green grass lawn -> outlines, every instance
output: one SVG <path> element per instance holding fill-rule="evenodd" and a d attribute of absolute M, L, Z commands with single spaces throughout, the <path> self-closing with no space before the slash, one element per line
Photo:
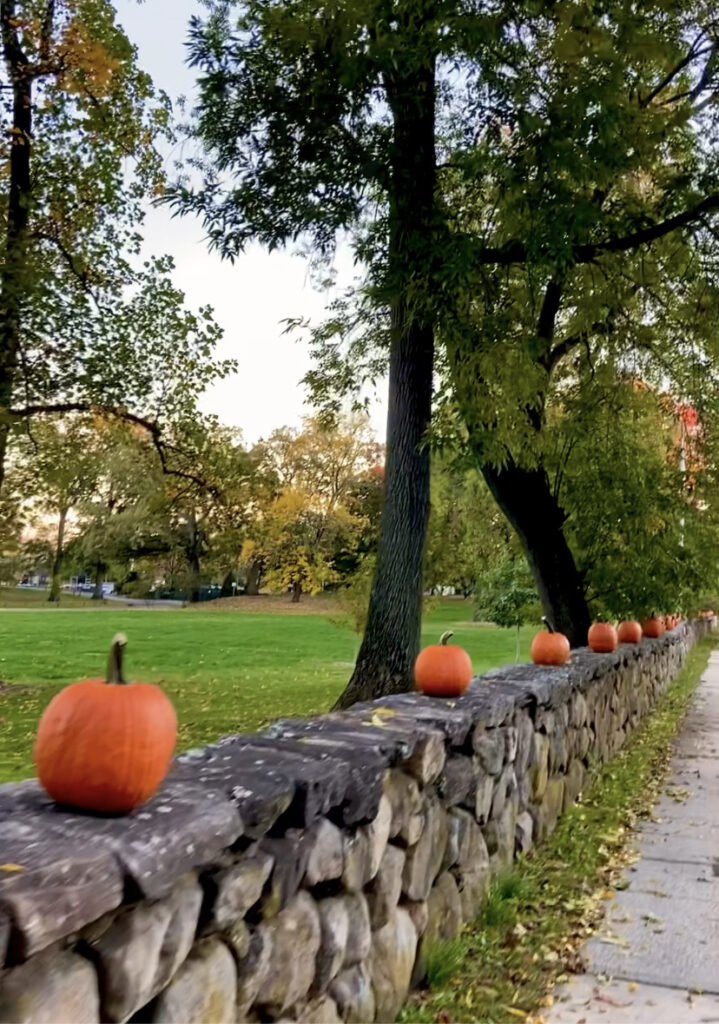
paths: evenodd
<path fill-rule="evenodd" d="M 78 607 L 85 607 L 91 604 L 88 598 L 63 592 L 60 605 L 48 603 L 48 591 L 29 588 L 23 588 L 11 586 L 1 586 L 0 591 L 0 609 L 7 608 L 28 608 L 52 611 L 56 611 L 61 608 Z M 99 603 L 95 602 L 96 608 Z"/>
<path fill-rule="evenodd" d="M 38 601 L 36 610 L 0 609 L 0 783 L 32 775 L 32 745 L 38 718 L 51 697 L 66 683 L 103 673 L 109 643 L 116 630 L 128 635 L 127 665 L 129 677 L 161 684 L 175 704 L 180 725 L 179 748 L 184 749 L 211 741 L 223 734 L 254 730 L 279 717 L 315 714 L 327 710 L 350 675 L 359 640 L 337 614 L 284 614 L 279 607 L 272 613 L 210 610 L 200 607 L 172 610 L 131 610 L 114 607 L 92 608 L 84 598 L 82 606 L 45 610 Z M 468 649 L 476 672 L 515 660 L 515 632 L 471 623 L 471 602 L 441 600 L 425 615 L 423 642 L 435 642 L 442 630 L 453 628 L 456 642 Z M 526 660 L 533 627 L 521 633 L 521 660 Z M 8 592 L 0 591 L 2 601 Z"/>

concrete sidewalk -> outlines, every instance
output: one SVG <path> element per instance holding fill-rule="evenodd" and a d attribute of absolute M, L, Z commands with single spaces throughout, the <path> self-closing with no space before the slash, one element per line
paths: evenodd
<path fill-rule="evenodd" d="M 600 932 L 581 950 L 589 973 L 576 976 L 556 991 L 554 1006 L 541 1014 L 549 1024 L 719 1024 L 719 651 L 715 651 L 699 686 L 683 729 L 677 741 L 671 775 L 654 813 L 657 820 L 644 823 L 637 842 L 640 859 L 627 872 L 628 888 L 615 894 Z"/>

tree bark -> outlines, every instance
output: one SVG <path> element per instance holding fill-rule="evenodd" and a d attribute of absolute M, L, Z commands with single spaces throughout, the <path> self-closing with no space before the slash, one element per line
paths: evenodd
<path fill-rule="evenodd" d="M 261 580 L 263 572 L 263 568 L 261 560 L 256 560 L 251 562 L 247 570 L 245 590 L 245 594 L 251 596 L 255 596 L 259 594 Z"/>
<path fill-rule="evenodd" d="M 106 569 L 106 565 L 103 563 L 97 563 L 95 567 L 95 583 L 91 600 L 102 600 L 104 596 L 103 590 L 104 576 Z"/>
<path fill-rule="evenodd" d="M 435 82 L 434 59 L 426 56 L 422 65 L 386 81 L 387 94 L 394 121 L 394 141 L 391 165 L 389 280 L 391 292 L 391 335 L 385 483 L 385 492 L 375 577 L 371 591 L 366 628 L 353 673 L 335 707 L 342 708 L 357 702 L 411 689 L 413 681 L 413 667 L 420 643 L 422 595 L 422 563 L 429 509 L 429 451 L 425 442 L 431 414 L 434 331 L 430 312 L 416 309 L 417 299 L 409 296 L 430 292 L 436 221 L 435 193 L 436 171 L 435 140 Z"/>
<path fill-rule="evenodd" d="M 188 536 L 187 549 L 187 558 L 190 575 L 189 599 L 190 603 L 198 603 L 200 599 L 201 575 L 200 550 L 201 539 L 196 516 L 194 512 L 188 514 L 187 531 Z"/>
<path fill-rule="evenodd" d="M 6 452 L 10 423 L 6 413 L 11 407 L 20 343 L 20 321 L 25 284 L 31 191 L 30 163 L 32 130 L 32 79 L 28 69 L 28 60 L 21 47 L 16 22 L 16 0 L 0 0 L 0 27 L 5 68 L 12 90 L 12 120 L 10 154 L 10 175 L 2 266 L 0 273 L 0 492 L 3 484 Z"/>
<path fill-rule="evenodd" d="M 554 496 L 546 472 L 542 469 L 525 469 L 510 462 L 500 469 L 485 465 L 479 466 L 491 492 L 520 539 L 536 584 L 545 614 L 555 629 L 565 634 L 573 647 L 586 644 L 590 618 L 582 577 L 577 567 L 563 531 L 566 515 Z"/>
<path fill-rule="evenodd" d="M 229 570 L 226 574 L 221 585 L 220 596 L 222 598 L 226 598 L 234 596 L 235 590 L 233 585 L 235 578 L 233 571 Z"/>
<path fill-rule="evenodd" d="M 61 577 L 64 553 L 64 536 L 67 516 L 69 509 L 65 506 L 60 509 L 57 534 L 55 553 L 52 566 L 51 585 L 48 601 L 54 603 L 58 603 L 60 599 L 61 589 Z"/>

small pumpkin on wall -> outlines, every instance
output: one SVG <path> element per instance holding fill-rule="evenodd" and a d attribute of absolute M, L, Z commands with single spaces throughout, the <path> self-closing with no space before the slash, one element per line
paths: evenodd
<path fill-rule="evenodd" d="M 58 803 L 84 810 L 110 814 L 126 813 L 143 803 L 154 794 L 167 773 L 176 741 L 177 721 L 173 705 L 160 688 L 149 683 L 128 683 L 123 677 L 123 655 L 126 644 L 126 637 L 119 633 L 113 640 L 108 662 L 106 678 L 93 678 L 72 684 L 59 692 L 49 703 L 40 720 L 34 751 L 38 778 L 50 797 Z"/>
<path fill-rule="evenodd" d="M 617 637 L 619 643 L 631 643 L 635 644 L 640 642 L 642 638 L 642 628 L 639 622 L 635 620 L 624 620 L 619 625 L 617 629 Z"/>
<path fill-rule="evenodd" d="M 530 655 L 534 664 L 549 666 L 563 666 L 570 658 L 570 647 L 568 639 L 564 634 L 556 632 L 546 616 L 542 616 L 542 620 L 547 628 L 547 632 L 539 632 L 534 636 L 530 649 Z"/>
<path fill-rule="evenodd" d="M 654 639 L 659 638 L 665 633 L 665 627 L 663 617 L 659 616 L 654 613 L 650 617 L 642 622 L 642 632 L 645 637 Z"/>
<path fill-rule="evenodd" d="M 453 635 L 452 631 L 446 631 L 440 638 L 438 644 L 426 647 L 419 654 L 415 662 L 414 672 L 416 688 L 428 696 L 445 697 L 458 697 L 467 689 L 473 673 L 471 660 L 467 652 L 460 647 L 448 644 Z"/>
<path fill-rule="evenodd" d="M 599 653 L 609 653 L 616 649 L 618 642 L 618 635 L 616 630 L 612 624 L 598 621 L 591 626 L 588 632 L 588 644 L 592 651 Z"/>

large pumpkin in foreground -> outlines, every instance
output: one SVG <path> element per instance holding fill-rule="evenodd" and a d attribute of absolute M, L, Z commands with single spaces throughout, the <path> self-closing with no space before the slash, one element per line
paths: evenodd
<path fill-rule="evenodd" d="M 617 633 L 619 644 L 631 643 L 635 644 L 640 642 L 642 638 L 642 628 L 640 622 L 633 620 L 625 620 L 620 623 L 617 629 Z"/>
<path fill-rule="evenodd" d="M 67 686 L 53 698 L 41 716 L 34 752 L 38 778 L 50 797 L 59 803 L 88 811 L 116 814 L 129 812 L 153 795 L 166 775 L 176 742 L 177 722 L 173 705 L 160 688 L 147 683 L 125 683 L 122 672 L 122 656 L 127 639 L 119 633 L 113 641 L 106 679 L 90 679 Z"/>
<path fill-rule="evenodd" d="M 417 657 L 414 671 L 416 688 L 427 695 L 441 697 L 458 697 L 465 691 L 472 677 L 472 666 L 470 657 L 464 649 L 447 644 L 453 633 L 445 632 L 441 636 L 438 644 L 425 647 Z"/>
<path fill-rule="evenodd" d="M 563 634 L 555 631 L 547 618 L 543 617 L 543 621 L 547 627 L 548 632 L 539 632 L 533 638 L 530 649 L 530 656 L 535 664 L 550 666 L 563 666 L 570 658 L 570 645 L 567 637 Z"/>

